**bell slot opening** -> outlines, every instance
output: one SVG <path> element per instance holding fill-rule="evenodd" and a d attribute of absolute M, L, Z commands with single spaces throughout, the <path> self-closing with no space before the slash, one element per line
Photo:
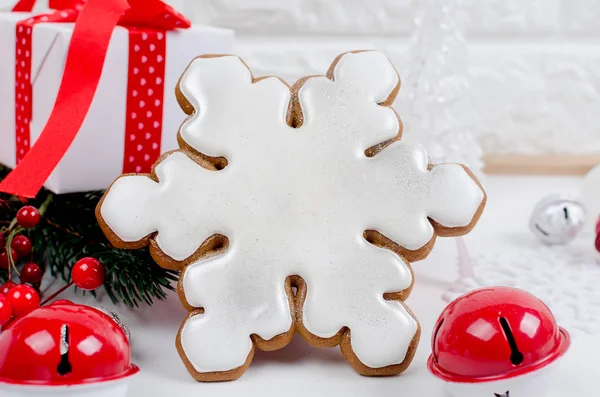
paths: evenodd
<path fill-rule="evenodd" d="M 511 351 L 510 360 L 513 365 L 517 366 L 521 364 L 524 360 L 524 356 L 519 350 L 515 339 L 509 324 L 505 317 L 500 317 L 499 321 L 510 347 Z"/>
<path fill-rule="evenodd" d="M 70 345 L 69 328 L 66 324 L 61 325 L 60 344 L 60 349 L 61 359 L 57 367 L 57 371 L 59 375 L 63 376 L 68 374 L 72 372 L 72 366 L 69 360 L 69 349 Z"/>

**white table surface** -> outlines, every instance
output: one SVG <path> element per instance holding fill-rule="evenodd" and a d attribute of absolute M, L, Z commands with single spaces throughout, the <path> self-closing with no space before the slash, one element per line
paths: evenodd
<path fill-rule="evenodd" d="M 238 381 L 208 384 L 196 383 L 189 375 L 180 360 L 174 345 L 175 335 L 185 314 L 175 294 L 168 301 L 156 303 L 153 307 L 131 310 L 123 306 L 112 307 L 105 298 L 101 305 L 113 308 L 132 331 L 133 361 L 140 366 L 141 372 L 132 381 L 128 396 L 222 396 L 327 396 L 367 396 L 446 397 L 442 384 L 429 374 L 425 364 L 430 351 L 430 336 L 432 327 L 438 315 L 445 306 L 442 295 L 457 277 L 456 248 L 454 239 L 440 239 L 428 260 L 413 264 L 416 286 L 407 302 L 421 322 L 422 328 L 421 343 L 411 367 L 403 375 L 389 378 L 368 378 L 357 375 L 345 362 L 338 348 L 320 349 L 309 347 L 300 337 L 296 337 L 288 347 L 276 352 L 257 352 L 250 368 Z M 539 199 L 549 193 L 576 193 L 581 179 L 574 177 L 486 177 L 483 181 L 488 193 L 488 203 L 480 222 L 473 232 L 464 239 L 470 251 L 498 250 L 529 246 L 535 247 L 538 243 L 526 228 L 530 212 Z M 571 349 L 562 362 L 553 396 L 585 397 L 598 395 L 594 375 L 600 376 L 600 337 L 582 336 L 575 339 Z M 592 247 L 590 235 L 580 237 L 576 243 Z M 77 302 L 93 304 L 93 299 L 78 297 Z"/>

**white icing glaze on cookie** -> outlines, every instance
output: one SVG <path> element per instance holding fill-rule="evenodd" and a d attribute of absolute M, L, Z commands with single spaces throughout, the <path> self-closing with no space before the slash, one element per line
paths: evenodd
<path fill-rule="evenodd" d="M 427 216 L 450 228 L 469 225 L 485 195 L 461 166 L 449 164 L 427 169 L 427 156 L 422 147 L 396 142 L 371 159 L 363 155 L 366 148 L 395 136 L 400 126 L 394 110 L 376 104 L 385 100 L 398 85 L 398 76 L 388 60 L 377 51 L 343 55 L 334 71 L 334 82 L 324 77 L 310 78 L 298 92 L 305 123 L 296 130 L 285 123 L 290 94 L 286 85 L 272 77 L 252 84 L 250 72 L 237 57 L 196 58 L 183 77 L 179 88 L 198 112 L 181 127 L 181 136 L 190 146 L 207 155 L 228 157 L 228 166 L 222 171 L 209 171 L 199 166 L 183 152 L 173 153 L 155 168 L 159 184 L 142 176 L 124 176 L 109 189 L 100 212 L 106 223 L 122 240 L 132 242 L 158 230 L 156 241 L 167 256 L 182 261 L 194 253 L 205 239 L 216 232 L 228 236 L 231 245 L 225 254 L 189 265 L 182 276 L 185 298 L 191 306 L 205 308 L 205 314 L 192 316 L 182 328 L 181 343 L 187 357 L 198 372 L 225 371 L 243 365 L 252 346 L 249 335 L 256 334 L 266 340 L 289 330 L 292 320 L 283 284 L 288 275 L 300 275 L 308 285 L 302 320 L 308 331 L 321 338 L 333 337 L 343 326 L 350 327 L 354 354 L 367 366 L 376 368 L 402 363 L 418 326 L 400 302 L 383 300 L 383 293 L 406 290 L 413 282 L 408 265 L 394 253 L 371 245 L 362 236 L 364 229 L 375 229 L 410 250 L 422 248 L 434 235 Z"/>

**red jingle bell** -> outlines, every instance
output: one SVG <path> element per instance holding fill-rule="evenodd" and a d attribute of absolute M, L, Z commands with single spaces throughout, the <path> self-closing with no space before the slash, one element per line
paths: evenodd
<path fill-rule="evenodd" d="M 0 384 L 0 388 L 15 391 L 22 391 L 41 386 L 53 387 L 57 394 L 44 395 L 78 395 L 76 390 L 81 390 L 83 395 L 90 390 L 86 386 L 93 383 L 102 383 L 102 387 L 106 387 L 102 395 L 125 395 L 127 379 L 140 370 L 130 362 L 130 348 L 127 338 L 119 326 L 108 316 L 99 310 L 86 306 L 74 304 L 53 304 L 38 309 L 13 323 L 9 329 L 0 334 Z"/>
<path fill-rule="evenodd" d="M 600 252 L 600 217 L 599 217 L 596 223 L 596 231 L 595 246 L 596 250 Z"/>
<path fill-rule="evenodd" d="M 72 301 L 64 299 L 60 299 L 55 301 L 51 303 L 49 304 L 51 305 L 72 305 L 74 304 Z"/>
<path fill-rule="evenodd" d="M 566 352 L 570 344 L 570 339 L 567 331 L 558 326 L 552 313 L 542 301 L 527 292 L 512 287 L 492 287 L 475 290 L 460 297 L 445 308 L 435 325 L 432 340 L 432 353 L 428 361 L 428 367 L 433 374 L 448 383 L 450 394 L 464 396 L 505 395 L 507 391 L 514 397 L 531 395 L 542 396 L 549 383 L 548 379 L 538 379 L 560 357 Z"/>

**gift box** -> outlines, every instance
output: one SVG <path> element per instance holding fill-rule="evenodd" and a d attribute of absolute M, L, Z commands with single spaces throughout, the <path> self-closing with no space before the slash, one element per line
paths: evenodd
<path fill-rule="evenodd" d="M 43 186 L 55 193 L 66 193 L 105 189 L 118 175 L 128 172 L 149 172 L 152 164 L 161 153 L 177 148 L 176 138 L 178 129 L 186 116 L 179 106 L 174 93 L 178 79 L 194 57 L 206 53 L 230 53 L 235 35 L 229 30 L 205 26 L 192 25 L 189 29 L 157 30 L 117 26 L 113 32 L 97 90 L 86 118 L 74 141 Z M 0 13 L 0 86 L 0 164 L 13 168 L 24 157 L 40 135 L 53 109 L 60 86 L 74 24 L 39 21 L 31 26 L 20 25 L 33 15 L 26 13 Z"/>

